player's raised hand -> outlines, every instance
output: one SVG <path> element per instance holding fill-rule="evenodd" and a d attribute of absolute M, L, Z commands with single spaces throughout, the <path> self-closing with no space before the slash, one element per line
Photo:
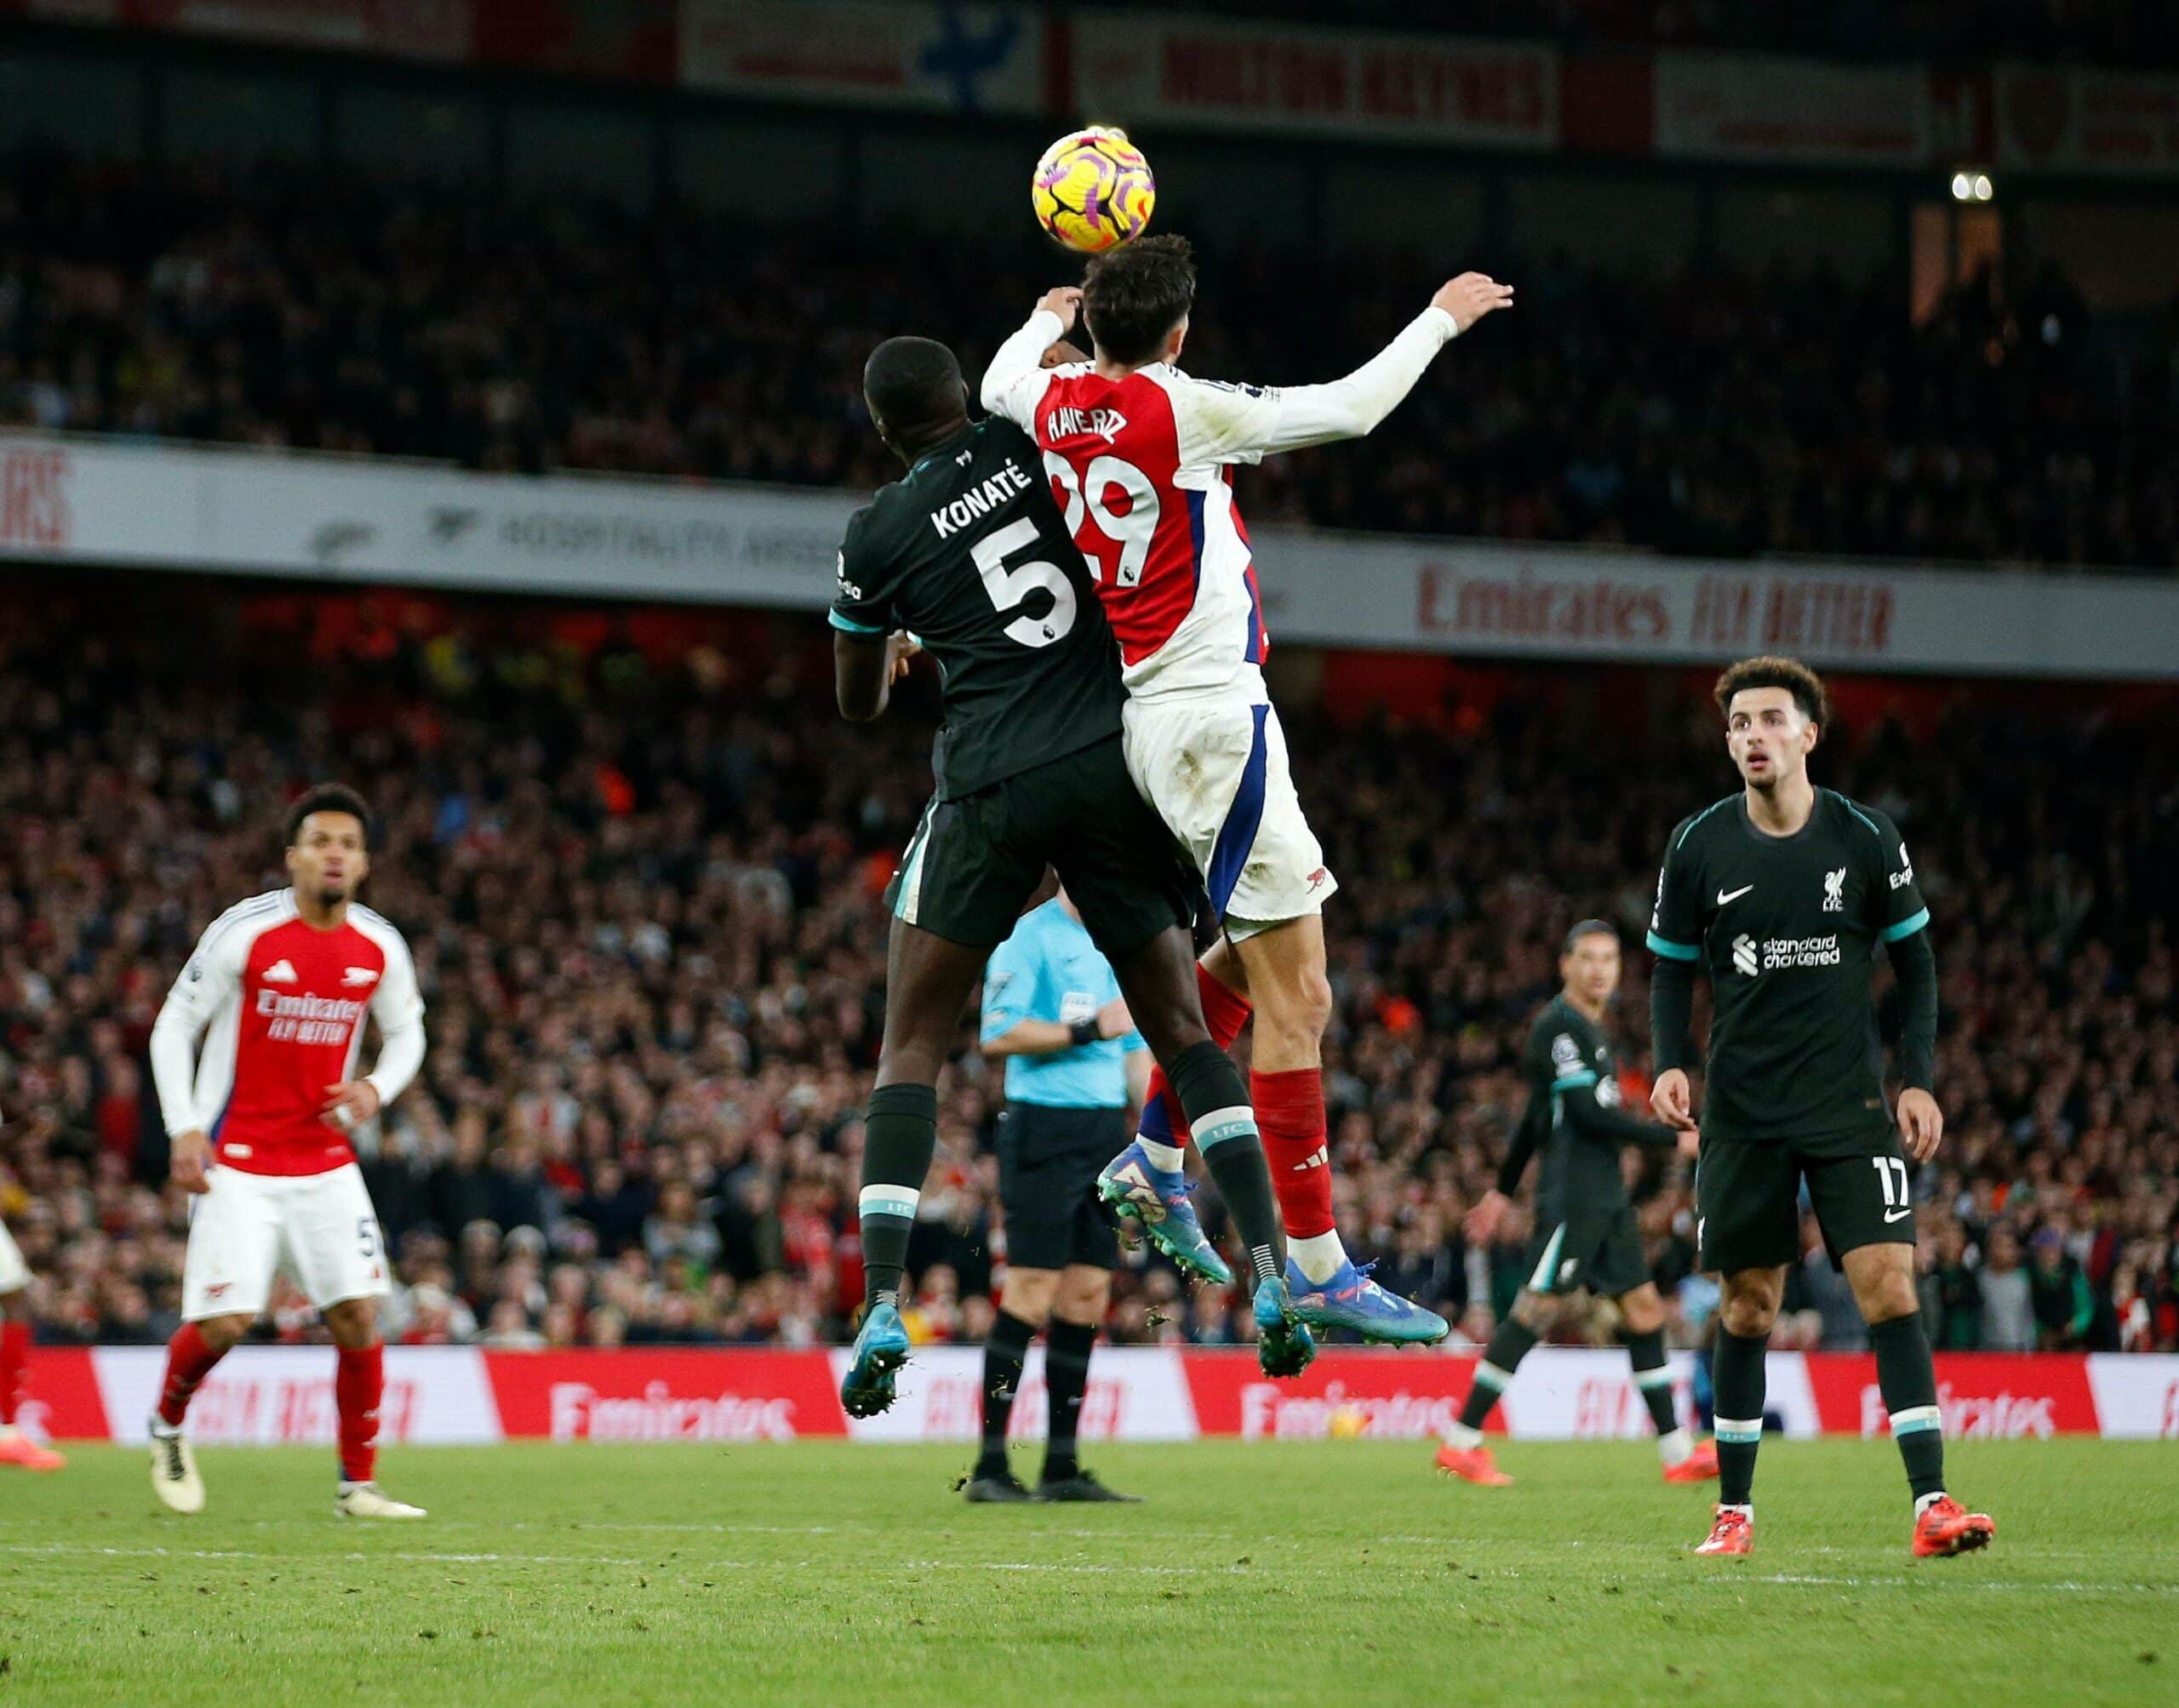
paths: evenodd
<path fill-rule="evenodd" d="M 1079 287 L 1064 286 L 1050 288 L 1038 300 L 1037 309 L 1055 314 L 1061 321 L 1062 333 L 1071 332 L 1077 323 L 1083 292 Z"/>
<path fill-rule="evenodd" d="M 1470 1244 L 1486 1245 L 1494 1241 L 1512 1202 L 1506 1194 L 1494 1188 L 1487 1192 L 1470 1210 L 1463 1220 L 1463 1233 Z"/>
<path fill-rule="evenodd" d="M 1929 1090 L 1910 1088 L 1901 1094 L 1896 1115 L 1906 1151 L 1917 1162 L 1926 1162 L 1936 1152 L 1942 1137 L 1944 1122 L 1941 1110 Z"/>
<path fill-rule="evenodd" d="M 1680 1133 L 1695 1132 L 1696 1124 L 1691 1111 L 1691 1089 L 1684 1070 L 1674 1068 L 1660 1074 L 1655 1083 L 1651 1096 L 1651 1108 L 1657 1119 Z"/>
<path fill-rule="evenodd" d="M 169 1177 L 191 1194 L 202 1194 L 209 1191 L 208 1168 L 211 1153 L 210 1143 L 205 1132 L 194 1129 L 175 1135 L 171 1141 Z"/>
<path fill-rule="evenodd" d="M 347 1131 L 378 1113 L 382 1100 L 376 1087 L 365 1079 L 340 1082 L 325 1088 L 327 1097 L 320 1112 L 321 1118 L 338 1129 Z"/>
<path fill-rule="evenodd" d="M 1478 320 L 1490 312 L 1513 305 L 1513 287 L 1500 283 L 1480 272 L 1467 272 L 1448 282 L 1433 297 L 1430 304 L 1451 316 L 1459 332 L 1465 332 Z"/>
<path fill-rule="evenodd" d="M 888 638 L 888 684 L 897 684 L 909 675 L 912 660 L 924 648 L 912 635 L 903 631 L 896 631 Z"/>

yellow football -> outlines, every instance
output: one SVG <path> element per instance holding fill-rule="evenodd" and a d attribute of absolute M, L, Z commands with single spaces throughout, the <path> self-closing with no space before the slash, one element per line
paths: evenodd
<path fill-rule="evenodd" d="M 1156 198 L 1154 178 L 1146 157 L 1120 129 L 1091 126 L 1059 139 L 1042 155 L 1032 177 L 1032 206 L 1039 224 L 1056 241 L 1069 249 L 1085 254 L 1101 253 L 1139 236 L 1148 225 Z"/>

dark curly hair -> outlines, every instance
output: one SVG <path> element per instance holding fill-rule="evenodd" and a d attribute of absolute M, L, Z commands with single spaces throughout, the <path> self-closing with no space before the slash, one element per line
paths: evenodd
<path fill-rule="evenodd" d="M 326 812 L 346 814 L 356 818 L 362 828 L 367 846 L 374 823 L 369 805 L 358 791 L 344 784 L 329 783 L 312 786 L 289 807 L 284 823 L 285 846 L 295 847 L 306 819 L 315 813 Z"/>
<path fill-rule="evenodd" d="M 1799 660 L 1783 656 L 1768 655 L 1747 659 L 1731 665 L 1718 677 L 1713 696 L 1722 715 L 1729 715 L 1732 700 L 1738 692 L 1752 688 L 1778 688 L 1789 692 L 1806 719 L 1823 728 L 1831 723 L 1831 710 L 1824 684 L 1817 673 Z"/>
<path fill-rule="evenodd" d="M 1130 367 L 1152 361 L 1170 334 L 1192 310 L 1197 276 L 1188 240 L 1175 234 L 1143 237 L 1097 257 L 1089 266 L 1084 278 L 1083 308 L 1092 339 L 1101 357 Z"/>

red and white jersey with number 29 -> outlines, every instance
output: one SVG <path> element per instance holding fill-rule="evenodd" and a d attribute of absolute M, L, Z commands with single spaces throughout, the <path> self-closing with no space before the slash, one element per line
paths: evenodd
<path fill-rule="evenodd" d="M 1005 407 L 1034 436 L 1068 526 L 1090 564 L 1121 650 L 1125 683 L 1135 700 L 1237 695 L 1260 703 L 1265 697 L 1260 667 L 1269 648 L 1249 541 L 1227 477 L 1229 464 L 1256 461 L 1270 448 L 1252 432 L 1273 393 L 1202 381 L 1161 363 L 1109 380 L 1085 363 L 1040 371 L 1012 388 Z"/>
<path fill-rule="evenodd" d="M 410 954 L 398 931 L 380 914 L 352 902 L 342 926 L 321 931 L 299 917 L 292 888 L 255 897 L 227 911 L 206 930 L 166 1000 L 155 1033 L 204 1034 L 186 1108 L 165 1110 L 170 1131 L 203 1130 L 212 1138 L 216 1162 L 249 1174 L 295 1175 L 323 1173 L 355 1160 L 346 1136 L 322 1117 L 328 1087 L 353 1078 L 369 1015 L 375 1016 L 386 1039 L 420 1026 L 423 1010 Z M 162 1104 L 174 1100 L 162 1082 Z"/>

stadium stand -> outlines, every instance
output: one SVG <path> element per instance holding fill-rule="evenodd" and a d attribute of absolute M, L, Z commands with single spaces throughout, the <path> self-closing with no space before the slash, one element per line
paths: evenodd
<path fill-rule="evenodd" d="M 0 180 L 0 425 L 434 458 L 491 470 L 578 469 L 867 488 L 889 477 L 854 387 L 862 353 L 904 327 L 948 340 L 975 363 L 1063 267 L 1015 230 L 991 243 L 888 231 L 887 290 L 871 293 L 867 243 L 850 231 L 769 229 L 679 206 L 649 213 L 386 185 L 323 170 L 154 171 L 26 154 Z M 2164 451 L 2174 431 L 2169 326 L 2107 337 L 2062 272 L 2047 262 L 1979 273 L 1915 325 L 1902 274 L 1845 280 L 1820 266 L 1747 270 L 1710 259 L 1660 271 L 1513 255 L 1481 257 L 1532 306 L 1443 364 L 1376 436 L 1252 475 L 1251 519 L 1530 540 L 1571 540 L 1720 556 L 1776 551 L 2067 565 L 2179 567 L 2179 469 Z M 1211 252 L 1187 363 L 1203 374 L 1281 384 L 1330 377 L 1372 352 L 1444 274 L 1444 256 Z"/>

